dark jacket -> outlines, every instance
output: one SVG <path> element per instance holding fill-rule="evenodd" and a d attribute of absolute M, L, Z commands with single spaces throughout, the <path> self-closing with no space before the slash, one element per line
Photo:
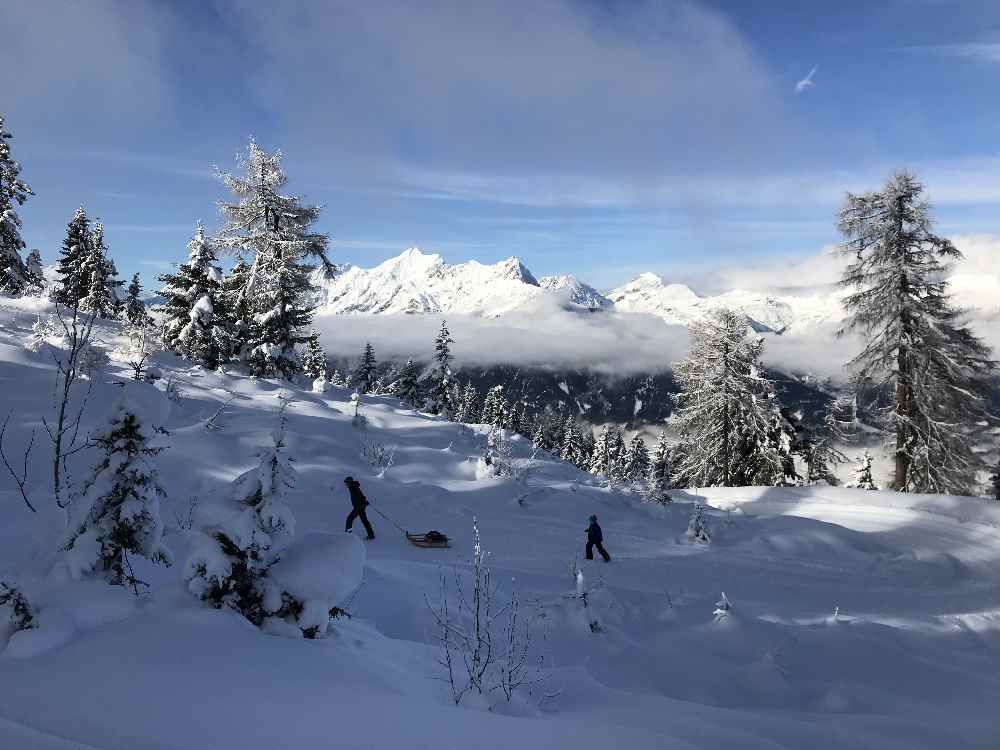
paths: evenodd
<path fill-rule="evenodd" d="M 595 544 L 601 543 L 603 540 L 603 534 L 600 525 L 595 521 L 590 523 L 587 529 L 588 542 Z"/>
<path fill-rule="evenodd" d="M 347 483 L 348 488 L 352 505 L 355 509 L 362 510 L 369 504 L 361 489 L 359 482 L 355 481 Z"/>

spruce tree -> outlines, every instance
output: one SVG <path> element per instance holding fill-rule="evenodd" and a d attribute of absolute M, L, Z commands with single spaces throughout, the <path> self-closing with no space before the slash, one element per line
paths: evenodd
<path fill-rule="evenodd" d="M 616 437 L 621 437 L 617 430 L 606 424 L 602 428 L 597 438 L 591 459 L 589 470 L 592 474 L 603 476 L 612 481 L 616 478 Z"/>
<path fill-rule="evenodd" d="M 39 291 L 44 288 L 46 283 L 41 255 L 38 249 L 33 248 L 26 259 L 26 266 L 28 273 L 28 281 L 29 287 Z"/>
<path fill-rule="evenodd" d="M 452 373 L 450 364 L 452 358 L 450 347 L 454 342 L 447 327 L 446 321 L 442 320 L 441 327 L 435 341 L 435 365 L 432 377 L 432 382 L 430 398 L 432 414 L 444 414 L 451 418 L 458 407 L 452 400 Z"/>
<path fill-rule="evenodd" d="M 596 444 L 596 438 L 592 430 L 589 426 L 585 426 L 581 431 L 581 445 L 580 443 L 581 456 L 580 469 L 587 470 L 591 462 Z"/>
<path fill-rule="evenodd" d="M 84 484 L 83 490 L 70 506 L 69 526 L 71 535 L 66 546 L 68 563 L 75 574 L 94 571 L 116 584 L 136 583 L 127 557 L 131 553 L 168 565 L 172 563 L 172 555 L 162 541 L 164 527 L 160 516 L 159 501 L 166 494 L 150 461 L 164 449 L 151 445 L 155 431 L 132 398 L 137 393 L 130 386 L 114 406 L 108 426 L 92 440 L 104 453 L 102 460 L 94 467 Z"/>
<path fill-rule="evenodd" d="M 497 385 L 490 389 L 485 397 L 482 411 L 479 422 L 482 424 L 487 424 L 495 426 L 502 426 L 507 408 L 506 400 L 503 391 L 503 385 Z"/>
<path fill-rule="evenodd" d="M 82 271 L 87 279 L 87 295 L 80 300 L 81 309 L 100 318 L 111 319 L 117 317 L 119 306 L 116 290 L 124 284 L 117 277 L 117 269 L 107 254 L 108 249 L 104 241 L 103 225 L 98 221 L 94 226 L 88 245 L 88 252 L 84 259 Z"/>
<path fill-rule="evenodd" d="M 998 460 L 991 473 L 990 478 L 990 491 L 992 498 L 996 501 L 1000 502 L 1000 460 Z"/>
<path fill-rule="evenodd" d="M 650 471 L 650 453 L 641 437 L 637 432 L 628 445 L 624 465 L 624 473 L 623 480 L 630 483 L 645 481 Z"/>
<path fill-rule="evenodd" d="M 224 296 L 221 286 L 222 275 L 213 249 L 204 232 L 203 226 L 199 223 L 192 239 L 188 244 L 188 259 L 171 274 L 164 274 L 158 277 L 163 286 L 160 293 L 165 299 L 163 307 L 165 345 L 185 358 L 213 369 L 229 358 L 233 345 L 228 328 Z"/>
<path fill-rule="evenodd" d="M 230 342 L 231 355 L 242 362 L 246 362 L 250 345 L 250 337 L 253 324 L 253 317 L 249 298 L 243 293 L 250 280 L 250 268 L 246 263 L 242 255 L 237 255 L 232 270 L 222 280 L 219 295 L 222 305 L 222 313 L 220 324 L 225 331 Z"/>
<path fill-rule="evenodd" d="M 825 483 L 834 486 L 838 485 L 839 481 L 834 474 L 834 466 L 847 461 L 847 457 L 836 447 L 836 442 L 842 440 L 844 436 L 834 412 L 830 412 L 825 416 L 823 427 L 805 441 L 802 453 L 807 465 L 807 480 L 809 484 Z"/>
<path fill-rule="evenodd" d="M 772 485 L 784 478 L 786 466 L 780 442 L 775 440 L 776 425 L 774 419 L 777 408 L 773 385 L 763 373 L 759 361 L 764 345 L 762 338 L 748 339 L 746 321 L 731 310 L 719 309 L 691 326 L 692 348 L 688 359 L 675 364 L 674 373 L 682 391 L 674 397 L 679 408 L 673 418 L 681 436 L 683 457 L 674 467 L 676 480 L 689 486 L 717 486 Z"/>
<path fill-rule="evenodd" d="M 0 294 L 15 295 L 23 293 L 32 281 L 32 276 L 20 254 L 26 246 L 20 234 L 22 222 L 15 207 L 23 205 L 30 196 L 34 195 L 30 187 L 20 179 L 20 164 L 11 157 L 9 140 L 13 137 L 5 128 L 4 116 L 0 115 Z"/>
<path fill-rule="evenodd" d="M 142 299 L 142 288 L 138 272 L 133 277 L 127 289 L 125 298 L 122 305 L 122 320 L 126 325 L 134 327 L 146 327 L 152 325 L 153 321 Z"/>
<path fill-rule="evenodd" d="M 893 490 L 969 494 L 983 462 L 974 449 L 973 431 L 991 419 L 986 408 L 995 363 L 990 358 L 990 349 L 965 324 L 962 311 L 953 304 L 945 277 L 947 264 L 963 257 L 950 241 L 935 234 L 922 183 L 905 170 L 892 176 L 880 191 L 858 195 L 848 194 L 837 225 L 845 238 L 842 251 L 853 258 L 842 278 L 841 285 L 854 291 L 842 300 L 848 317 L 843 331 L 857 331 L 864 336 L 864 348 L 850 363 L 860 381 L 891 392 L 891 401 L 882 411 L 883 430 L 894 451 Z"/>
<path fill-rule="evenodd" d="M 546 433 L 543 425 L 540 421 L 535 428 L 532 437 L 532 446 L 534 450 L 547 450 L 546 445 Z"/>
<path fill-rule="evenodd" d="M 616 481 L 626 481 L 627 454 L 628 450 L 624 440 L 623 432 L 619 429 L 613 430 L 611 454 L 612 456 L 611 478 Z"/>
<path fill-rule="evenodd" d="M 568 416 L 564 427 L 562 443 L 560 447 L 559 457 L 564 461 L 580 466 L 583 460 L 582 439 L 576 420 L 572 416 Z"/>
<path fill-rule="evenodd" d="M 652 501 L 662 503 L 671 502 L 669 491 L 671 487 L 672 463 L 672 454 L 671 447 L 667 440 L 666 431 L 661 430 L 655 447 L 650 456 L 650 463 L 646 481 L 645 496 Z"/>
<path fill-rule="evenodd" d="M 377 376 L 377 364 L 374 350 L 370 342 L 365 345 L 361 360 L 352 377 L 352 385 L 356 388 L 359 393 L 364 394 L 372 390 L 376 382 Z"/>
<path fill-rule="evenodd" d="M 237 199 L 234 203 L 219 203 L 225 225 L 216 239 L 216 246 L 237 253 L 250 252 L 253 256 L 243 284 L 235 293 L 234 310 L 245 310 L 246 336 L 243 357 L 254 375 L 291 377 L 300 370 L 295 347 L 309 340 L 304 331 L 312 319 L 311 285 L 305 260 L 316 259 L 329 269 L 326 251 L 329 237 L 310 229 L 319 217 L 320 207 L 302 205 L 300 197 L 280 194 L 288 179 L 281 168 L 281 151 L 269 155 L 251 141 L 247 149 L 236 159 L 242 175 L 223 174 L 221 178 Z"/>
<path fill-rule="evenodd" d="M 394 394 L 402 401 L 414 407 L 421 403 L 417 369 L 415 364 L 412 359 L 408 359 L 401 371 L 393 387 Z"/>
<path fill-rule="evenodd" d="M 306 343 L 306 349 L 303 355 L 302 362 L 303 373 L 312 380 L 315 380 L 326 376 L 328 367 L 326 355 L 318 341 L 319 335 L 316 331 L 312 331 Z"/>
<path fill-rule="evenodd" d="M 519 434 L 523 431 L 521 411 L 521 404 L 519 400 L 508 404 L 504 410 L 504 416 L 502 422 L 502 426 L 513 433 Z"/>
<path fill-rule="evenodd" d="M 459 410 L 458 421 L 464 423 L 474 423 L 479 419 L 478 391 L 469 381 L 463 390 Z"/>
<path fill-rule="evenodd" d="M 873 461 L 871 456 L 866 449 L 854 471 L 854 475 L 852 481 L 847 484 L 846 487 L 873 491 L 880 489 L 873 479 L 872 465 Z"/>
<path fill-rule="evenodd" d="M 69 223 L 56 269 L 57 283 L 52 293 L 52 297 L 55 302 L 74 308 L 89 294 L 90 284 L 90 273 L 85 269 L 90 253 L 91 235 L 89 218 L 81 205 L 77 210 Z"/>

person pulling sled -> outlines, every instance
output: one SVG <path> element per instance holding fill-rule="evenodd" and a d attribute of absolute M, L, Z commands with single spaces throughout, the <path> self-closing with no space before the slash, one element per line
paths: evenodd
<path fill-rule="evenodd" d="M 375 534 L 372 526 L 367 516 L 366 508 L 369 504 L 361 489 L 359 482 L 349 475 L 345 478 L 344 482 L 348 489 L 352 506 L 352 510 L 347 517 L 346 522 L 346 533 L 352 530 L 353 523 L 356 519 L 360 519 L 367 533 L 367 538 L 370 540 L 375 538 Z"/>
<path fill-rule="evenodd" d="M 603 533 L 597 519 L 597 515 L 591 515 L 589 519 L 590 523 L 586 531 L 588 540 L 586 546 L 585 555 L 587 560 L 593 560 L 593 550 L 595 546 L 605 562 L 609 562 L 611 558 L 603 546 Z"/>

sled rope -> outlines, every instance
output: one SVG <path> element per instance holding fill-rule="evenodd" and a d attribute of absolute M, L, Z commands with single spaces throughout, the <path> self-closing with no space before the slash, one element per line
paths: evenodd
<path fill-rule="evenodd" d="M 400 525 L 377 508 L 373 506 L 370 506 L 373 511 L 383 518 L 388 521 L 394 526 L 401 532 L 405 534 L 407 533 L 405 529 Z"/>

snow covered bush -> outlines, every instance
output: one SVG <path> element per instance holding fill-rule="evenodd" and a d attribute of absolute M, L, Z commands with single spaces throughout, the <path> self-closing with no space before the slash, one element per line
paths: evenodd
<path fill-rule="evenodd" d="M 24 630 L 35 627 L 35 612 L 34 608 L 17 583 L 9 579 L 0 579 L 0 612 L 8 611 L 7 619 L 14 631 Z"/>
<path fill-rule="evenodd" d="M 151 445 L 156 432 L 148 406 L 144 403 L 151 395 L 159 399 L 159 394 L 139 391 L 149 386 L 129 385 L 115 404 L 106 428 L 91 440 L 105 452 L 102 460 L 93 468 L 82 489 L 69 506 L 69 537 L 65 545 L 65 558 L 71 574 L 75 579 L 86 573 L 95 572 L 115 584 L 129 584 L 136 592 L 138 582 L 132 571 L 129 554 L 137 554 L 158 563 L 170 565 L 174 559 L 162 540 L 164 528 L 160 513 L 160 499 L 166 496 L 151 460 L 164 449 Z"/>
<path fill-rule="evenodd" d="M 325 374 L 313 380 L 312 385 L 312 391 L 315 393 L 326 393 L 330 388 L 330 383 Z"/>
<path fill-rule="evenodd" d="M 133 370 L 133 380 L 142 380 L 145 367 L 154 355 L 162 350 L 162 340 L 160 330 L 145 324 L 133 324 L 127 323 L 122 325 L 122 332 L 126 339 L 126 344 L 118 353 L 119 357 Z"/>
<path fill-rule="evenodd" d="M 711 539 L 710 531 L 704 515 L 704 507 L 700 502 L 694 503 L 686 534 L 689 540 L 696 543 L 706 544 L 710 543 Z"/>

